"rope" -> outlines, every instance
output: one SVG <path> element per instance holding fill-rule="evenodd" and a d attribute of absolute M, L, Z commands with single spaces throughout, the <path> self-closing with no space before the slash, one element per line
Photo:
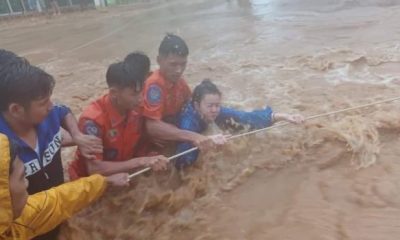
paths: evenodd
<path fill-rule="evenodd" d="M 306 121 L 318 118 L 337 114 L 358 109 L 365 108 L 371 106 L 377 105 L 379 104 L 392 102 L 400 99 L 400 97 L 396 97 L 394 98 L 388 99 L 375 102 L 367 104 L 357 106 L 335 111 L 315 115 L 305 118 L 305 122 Z M 235 135 L 228 138 L 228 140 L 230 140 L 245 136 L 252 135 L 261 132 L 276 128 L 283 127 L 288 125 L 291 123 L 286 122 L 284 123 L 279 123 L 275 125 L 247 132 Z M 197 146 L 193 148 L 172 156 L 168 158 L 168 161 L 170 161 L 188 153 L 198 150 Z M 141 174 L 150 170 L 152 169 L 148 167 L 129 175 L 129 179 L 131 179 Z"/>

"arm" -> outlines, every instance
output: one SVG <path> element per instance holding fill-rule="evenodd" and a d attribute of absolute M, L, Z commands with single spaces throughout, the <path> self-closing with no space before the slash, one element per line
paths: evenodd
<path fill-rule="evenodd" d="M 52 111 L 56 112 L 59 118 L 59 120 L 61 123 L 61 125 L 65 125 L 63 122 L 65 117 L 69 114 L 71 114 L 71 112 L 69 108 L 63 105 L 59 104 L 55 104 L 53 107 Z M 71 134 L 68 132 L 63 128 L 61 128 L 62 147 L 74 146 L 76 145 L 72 138 Z"/>
<path fill-rule="evenodd" d="M 190 142 L 201 150 L 205 151 L 216 145 L 220 145 L 225 144 L 226 140 L 221 141 L 217 141 L 213 136 L 208 137 L 195 132 L 179 129 L 172 125 L 166 123 L 159 120 L 150 120 L 152 119 L 146 121 L 146 126 L 148 132 L 151 137 L 156 138 L 163 140 L 170 140 Z"/>
<path fill-rule="evenodd" d="M 78 147 L 82 155 L 89 159 L 94 159 L 96 154 L 101 154 L 103 150 L 101 141 L 98 137 L 94 136 L 86 135 L 81 132 L 78 126 L 78 123 L 74 115 L 70 112 L 65 115 L 65 116 L 62 120 L 62 126 L 69 134 L 72 139 L 72 143 L 75 143 Z M 68 144 L 68 135 L 64 134 L 63 137 L 63 145 Z M 69 144 L 71 144 L 71 140 L 69 140 Z"/>
<path fill-rule="evenodd" d="M 175 126 L 164 122 L 162 120 L 164 109 L 164 102 L 168 100 L 165 97 L 165 93 L 161 85 L 155 83 L 145 86 L 144 93 L 144 111 L 143 113 L 146 118 L 146 127 L 149 135 L 156 139 L 174 141 L 184 141 L 195 142 L 203 137 L 199 134 L 183 130 L 181 130 Z M 189 92 L 190 95 L 190 89 Z"/>
<path fill-rule="evenodd" d="M 194 142 L 199 138 L 203 137 L 203 136 L 197 133 L 185 130 L 180 129 L 173 125 L 166 123 L 161 120 L 149 119 L 148 117 L 146 120 L 146 127 L 148 132 L 150 136 L 157 139 L 175 141 L 183 141 Z"/>
<path fill-rule="evenodd" d="M 126 161 L 112 161 L 109 159 L 104 159 L 103 154 L 97 154 L 91 159 L 87 158 L 81 154 L 80 150 L 78 156 L 85 162 L 89 175 L 97 173 L 108 176 L 112 174 L 130 171 L 139 167 L 151 167 L 155 170 L 160 170 L 165 169 L 168 160 L 163 156 L 143 157 L 130 159 Z M 96 137 L 99 139 L 103 139 L 103 135 L 104 131 L 102 125 L 101 125 L 93 119 L 85 118 L 81 118 L 79 121 L 79 129 L 85 134 L 91 135 Z"/>
<path fill-rule="evenodd" d="M 63 147 L 67 147 L 74 146 L 76 145 L 72 138 L 72 136 L 63 128 L 61 128 L 62 146 Z"/>
<path fill-rule="evenodd" d="M 62 127 L 70 134 L 73 139 L 80 136 L 80 135 L 84 135 L 79 130 L 77 121 L 74 115 L 70 112 L 69 113 L 65 115 L 65 116 L 62 120 Z"/>
<path fill-rule="evenodd" d="M 298 114 L 294 114 L 280 113 L 273 113 L 272 117 L 273 121 L 273 122 L 284 121 L 285 121 L 296 124 L 300 124 L 304 122 L 305 120 L 303 116 Z"/>
<path fill-rule="evenodd" d="M 48 232 L 61 223 L 100 197 L 103 193 L 107 185 L 105 177 L 98 175 L 94 175 L 92 176 L 64 184 L 52 189 L 35 194 L 29 197 L 27 204 L 21 216 L 16 220 L 12 227 L 20 228 L 23 226 L 25 238 L 23 237 L 20 239 L 30 239 L 38 235 Z"/>
<path fill-rule="evenodd" d="M 142 167 L 151 167 L 154 171 L 165 170 L 167 167 L 168 159 L 160 154 L 159 156 L 145 157 L 135 158 L 125 161 L 115 162 L 111 161 L 97 160 L 85 160 L 89 174 L 93 174 L 98 173 L 103 175 L 108 176 L 112 174 L 124 172 L 129 172 L 137 168 Z"/>
<path fill-rule="evenodd" d="M 231 120 L 242 125 L 248 125 L 252 129 L 256 129 L 263 128 L 269 126 L 273 123 L 273 112 L 271 108 L 267 107 L 264 109 L 251 111 L 251 112 L 242 111 L 231 108 L 222 107 L 219 115 L 216 120 L 217 123 L 223 125 L 234 125 L 229 121 Z"/>
<path fill-rule="evenodd" d="M 300 115 L 296 114 L 279 113 L 273 112 L 271 108 L 267 107 L 264 109 L 258 110 L 254 110 L 250 112 L 242 111 L 230 108 L 223 107 L 220 114 L 217 118 L 216 122 L 224 126 L 229 125 L 235 126 L 230 122 L 231 118 L 234 122 L 244 125 L 250 126 L 250 129 L 258 129 L 267 127 L 278 121 L 286 121 L 292 123 L 299 124 L 304 122 L 304 117 Z"/>
<path fill-rule="evenodd" d="M 193 108 L 192 109 L 190 105 L 184 109 L 179 117 L 178 122 L 178 126 L 180 129 L 192 132 L 200 133 L 205 129 L 202 129 L 201 124 L 200 116 L 195 112 Z M 175 160 L 175 167 L 180 169 L 193 164 L 197 160 L 199 153 L 198 149 L 195 151 L 191 152 L 180 157 Z M 183 141 L 178 144 L 176 154 L 178 154 L 188 150 L 194 147 L 192 143 L 187 141 Z"/>

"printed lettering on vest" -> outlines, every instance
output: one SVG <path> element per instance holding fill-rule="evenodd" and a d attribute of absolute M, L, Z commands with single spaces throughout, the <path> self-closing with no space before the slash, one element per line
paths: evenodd
<path fill-rule="evenodd" d="M 25 170 L 25 176 L 27 177 L 36 173 L 41 169 L 38 159 L 33 159 L 32 161 L 25 163 L 24 162 Z"/>
<path fill-rule="evenodd" d="M 53 140 L 49 143 L 47 148 L 44 152 L 43 157 L 43 167 L 47 166 L 48 165 L 52 162 L 53 158 L 57 152 L 58 152 L 61 147 L 61 131 L 60 131 L 54 136 Z"/>

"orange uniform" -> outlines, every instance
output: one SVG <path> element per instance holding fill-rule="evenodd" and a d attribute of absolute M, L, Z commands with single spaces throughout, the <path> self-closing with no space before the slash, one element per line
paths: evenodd
<path fill-rule="evenodd" d="M 107 94 L 89 105 L 83 112 L 80 117 L 78 125 L 82 133 L 90 135 L 94 135 L 102 139 L 103 147 L 103 154 L 98 156 L 97 155 L 97 160 L 113 161 L 125 161 L 137 156 L 140 149 L 138 149 L 139 141 L 140 140 L 144 130 L 144 119 L 142 115 L 142 110 L 132 111 L 126 116 L 122 116 L 114 107 L 111 102 L 109 95 Z M 69 166 L 69 174 L 71 179 L 74 179 L 88 175 L 85 159 L 78 150 L 76 154 L 75 159 Z"/>
<path fill-rule="evenodd" d="M 157 120 L 162 120 L 169 123 L 176 125 L 177 121 L 177 116 L 180 112 L 186 102 L 190 100 L 191 96 L 191 91 L 188 85 L 185 80 L 181 78 L 177 82 L 173 83 L 165 79 L 161 74 L 159 70 L 157 70 L 146 80 L 144 90 L 144 108 L 143 115 L 146 117 Z"/>

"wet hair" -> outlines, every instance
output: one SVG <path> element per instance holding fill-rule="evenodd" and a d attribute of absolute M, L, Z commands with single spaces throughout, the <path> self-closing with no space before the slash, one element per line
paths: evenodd
<path fill-rule="evenodd" d="M 4 49 L 0 49 L 0 71 L 5 70 L 8 64 L 16 62 L 24 62 L 28 63 L 28 61 L 24 58 L 20 57 L 13 52 Z"/>
<path fill-rule="evenodd" d="M 139 92 L 143 87 L 145 80 L 146 80 L 150 70 L 150 64 L 151 64 L 150 60 L 148 56 L 141 52 L 132 52 L 125 57 L 124 61 L 125 67 L 128 72 L 130 76 L 134 81 L 135 89 Z"/>
<path fill-rule="evenodd" d="M 10 175 L 13 171 L 13 165 L 16 159 L 18 151 L 18 145 L 13 141 L 9 139 L 9 144 L 10 158 L 9 173 Z"/>
<path fill-rule="evenodd" d="M 215 84 L 211 82 L 212 81 L 208 79 L 204 79 L 201 83 L 194 88 L 192 96 L 192 102 L 195 103 L 195 102 L 200 103 L 204 96 L 208 94 L 216 94 L 220 96 L 222 95 L 222 94 Z"/>
<path fill-rule="evenodd" d="M 0 72 L 0 111 L 6 111 L 11 103 L 17 103 L 25 107 L 29 107 L 31 102 L 42 98 L 50 96 L 54 88 L 55 84 L 54 78 L 43 70 L 37 67 L 31 65 L 26 61 L 17 61 L 8 64 L 6 69 Z"/>
<path fill-rule="evenodd" d="M 123 61 L 121 62 L 117 62 L 110 65 L 107 71 L 106 75 L 106 79 L 108 87 L 116 87 L 121 89 L 126 88 L 133 88 L 137 91 L 141 90 L 146 76 L 143 71 L 138 69 L 138 67 L 133 65 L 132 62 L 128 63 L 128 62 Z"/>
<path fill-rule="evenodd" d="M 159 47 L 159 56 L 163 56 L 165 57 L 171 54 L 177 55 L 183 57 L 187 57 L 189 54 L 189 50 L 187 45 L 183 39 L 176 35 L 172 34 L 167 34 L 162 41 Z"/>
<path fill-rule="evenodd" d="M 0 66 L 1 66 L 8 63 L 9 62 L 14 60 L 12 59 L 16 59 L 19 57 L 16 54 L 10 51 L 4 49 L 0 49 Z"/>

